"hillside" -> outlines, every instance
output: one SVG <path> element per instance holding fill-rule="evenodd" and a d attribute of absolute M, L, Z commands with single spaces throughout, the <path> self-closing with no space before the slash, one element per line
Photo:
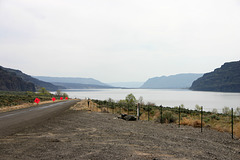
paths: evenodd
<path fill-rule="evenodd" d="M 174 89 L 185 88 L 189 88 L 194 80 L 195 80 L 202 76 L 202 74 L 194 74 L 188 73 L 190 74 L 180 74 L 168 76 L 156 77 L 148 79 L 140 88 L 158 89 Z"/>
<path fill-rule="evenodd" d="M 228 92 L 240 92 L 240 61 L 236 61 L 234 62 L 230 62 L 226 63 L 219 68 L 216 69 L 212 72 L 204 74 L 203 77 L 200 78 L 193 82 L 193 83 L 190 89 L 192 90 L 203 91 L 209 91 Z"/>
<path fill-rule="evenodd" d="M 35 86 L 33 83 L 24 81 L 22 78 L 18 77 L 16 73 L 12 72 L 9 72 L 5 70 L 6 69 L 0 66 L 0 90 L 9 91 L 31 91 L 35 92 L 36 91 Z"/>
<path fill-rule="evenodd" d="M 23 80 L 21 81 L 27 82 L 25 83 L 30 83 L 34 84 L 35 88 L 38 89 L 42 87 L 46 88 L 46 89 L 51 91 L 55 91 L 61 88 L 65 88 L 63 87 L 56 86 L 50 83 L 39 80 L 28 75 L 24 73 L 19 70 L 12 69 L 8 68 L 1 67 L 4 71 L 10 73 L 8 74 L 14 75 L 19 78 Z M 22 84 L 23 87 L 26 85 Z M 12 83 L 13 84 L 14 84 L 13 80 Z M 19 91 L 21 90 L 17 90 L 15 91 Z M 6 78 L 5 79 L 6 81 Z"/>
<path fill-rule="evenodd" d="M 55 82 L 51 82 L 55 85 L 62 86 L 66 88 L 67 89 L 103 89 L 108 88 L 112 88 L 114 87 L 103 85 L 105 86 L 101 85 L 87 84 L 75 83 L 71 83 Z"/>
<path fill-rule="evenodd" d="M 38 76 L 34 76 L 37 78 L 41 80 L 46 81 L 58 86 L 62 86 L 66 88 L 67 89 L 92 89 L 109 88 L 115 88 L 111 86 L 110 86 L 99 81 L 95 79 L 91 78 L 87 78 L 69 77 L 54 77 Z"/>
<path fill-rule="evenodd" d="M 40 76 L 36 76 L 34 77 L 40 80 L 52 83 L 52 82 L 65 83 L 73 83 L 86 84 L 93 85 L 108 86 L 108 85 L 97 80 L 92 78 L 86 78 L 70 77 L 54 77 Z"/>

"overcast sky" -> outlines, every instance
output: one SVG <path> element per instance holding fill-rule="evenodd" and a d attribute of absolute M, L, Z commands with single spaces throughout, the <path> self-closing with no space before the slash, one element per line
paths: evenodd
<path fill-rule="evenodd" d="M 0 64 L 4 67 L 19 69 L 28 74 L 39 76 L 84 77 L 89 77 L 97 79 L 103 82 L 144 81 L 152 77 L 182 73 L 204 73 L 212 71 L 220 66 L 225 62 L 240 60 L 240 0 L 37 0 L 0 0 Z"/>

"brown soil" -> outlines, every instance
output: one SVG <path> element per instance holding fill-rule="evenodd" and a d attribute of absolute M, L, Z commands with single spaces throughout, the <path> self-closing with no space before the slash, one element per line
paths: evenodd
<path fill-rule="evenodd" d="M 199 128 L 195 128 L 188 126 L 182 126 L 178 129 L 178 125 L 172 124 L 161 124 L 153 122 L 143 121 L 135 121 L 131 122 L 117 119 L 117 115 L 106 113 L 102 113 L 90 111 L 90 108 L 86 107 L 86 101 L 82 101 L 70 109 L 64 112 L 60 115 L 42 123 L 36 126 L 27 128 L 11 136 L 0 137 L 0 159 L 8 160 L 9 159 L 50 159 L 94 159 L 98 160 L 113 159 L 128 159 L 133 160 L 137 159 L 141 160 L 148 159 L 221 159 L 240 159 L 240 141 L 235 139 L 233 141 L 230 134 L 204 128 L 203 133 L 201 133 Z"/>

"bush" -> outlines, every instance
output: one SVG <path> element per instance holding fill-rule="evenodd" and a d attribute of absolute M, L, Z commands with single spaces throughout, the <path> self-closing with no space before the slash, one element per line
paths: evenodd
<path fill-rule="evenodd" d="M 208 118 L 204 118 L 204 122 L 206 123 L 210 121 L 210 119 Z"/>
<path fill-rule="evenodd" d="M 200 129 L 201 125 L 201 120 L 195 120 L 193 123 L 193 127 L 199 127 Z M 203 125 L 204 127 L 204 122 Z"/>
<path fill-rule="evenodd" d="M 213 115 L 211 115 L 211 119 L 220 120 L 220 118 L 215 114 Z"/>
<path fill-rule="evenodd" d="M 176 115 L 175 117 L 171 111 L 165 111 L 162 116 L 163 120 L 163 122 L 169 123 L 173 123 L 176 122 L 177 118 Z M 160 116 L 159 119 L 160 121 Z"/>
<path fill-rule="evenodd" d="M 222 109 L 222 113 L 226 115 L 230 115 L 231 113 L 231 111 L 229 107 L 225 107 Z"/>
<path fill-rule="evenodd" d="M 185 113 L 181 113 L 181 116 L 182 118 L 185 117 L 189 116 Z"/>
<path fill-rule="evenodd" d="M 152 109 L 150 112 L 151 115 L 154 115 L 155 113 L 154 109 L 153 111 Z"/>

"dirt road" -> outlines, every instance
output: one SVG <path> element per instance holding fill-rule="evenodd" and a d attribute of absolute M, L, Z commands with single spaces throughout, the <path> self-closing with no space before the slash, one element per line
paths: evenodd
<path fill-rule="evenodd" d="M 34 125 L 49 118 L 54 116 L 63 111 L 69 108 L 74 104 L 78 102 L 75 100 L 71 100 L 69 101 L 59 102 L 57 103 L 45 104 L 29 108 L 12 111 L 10 112 L 0 113 L 0 136 L 12 134 L 22 129 L 31 125 Z"/>
<path fill-rule="evenodd" d="M 204 128 L 203 133 L 201 133 L 199 128 L 195 128 L 187 126 L 182 126 L 178 129 L 178 125 L 172 124 L 161 124 L 153 122 L 143 121 L 138 121 L 130 122 L 119 119 L 117 119 L 115 114 L 94 112 L 83 110 L 67 110 L 57 116 L 36 126 L 29 127 L 22 131 L 10 136 L 2 136 L 0 139 L 0 159 L 9 160 L 13 159 L 36 160 L 41 159 L 45 160 L 60 159 L 80 159 L 84 160 L 88 159 L 97 160 L 121 160 L 125 159 L 134 160 L 145 160 L 179 159 L 218 159 L 223 160 L 230 159 L 235 160 L 240 159 L 240 140 L 232 140 L 230 134 Z"/>

